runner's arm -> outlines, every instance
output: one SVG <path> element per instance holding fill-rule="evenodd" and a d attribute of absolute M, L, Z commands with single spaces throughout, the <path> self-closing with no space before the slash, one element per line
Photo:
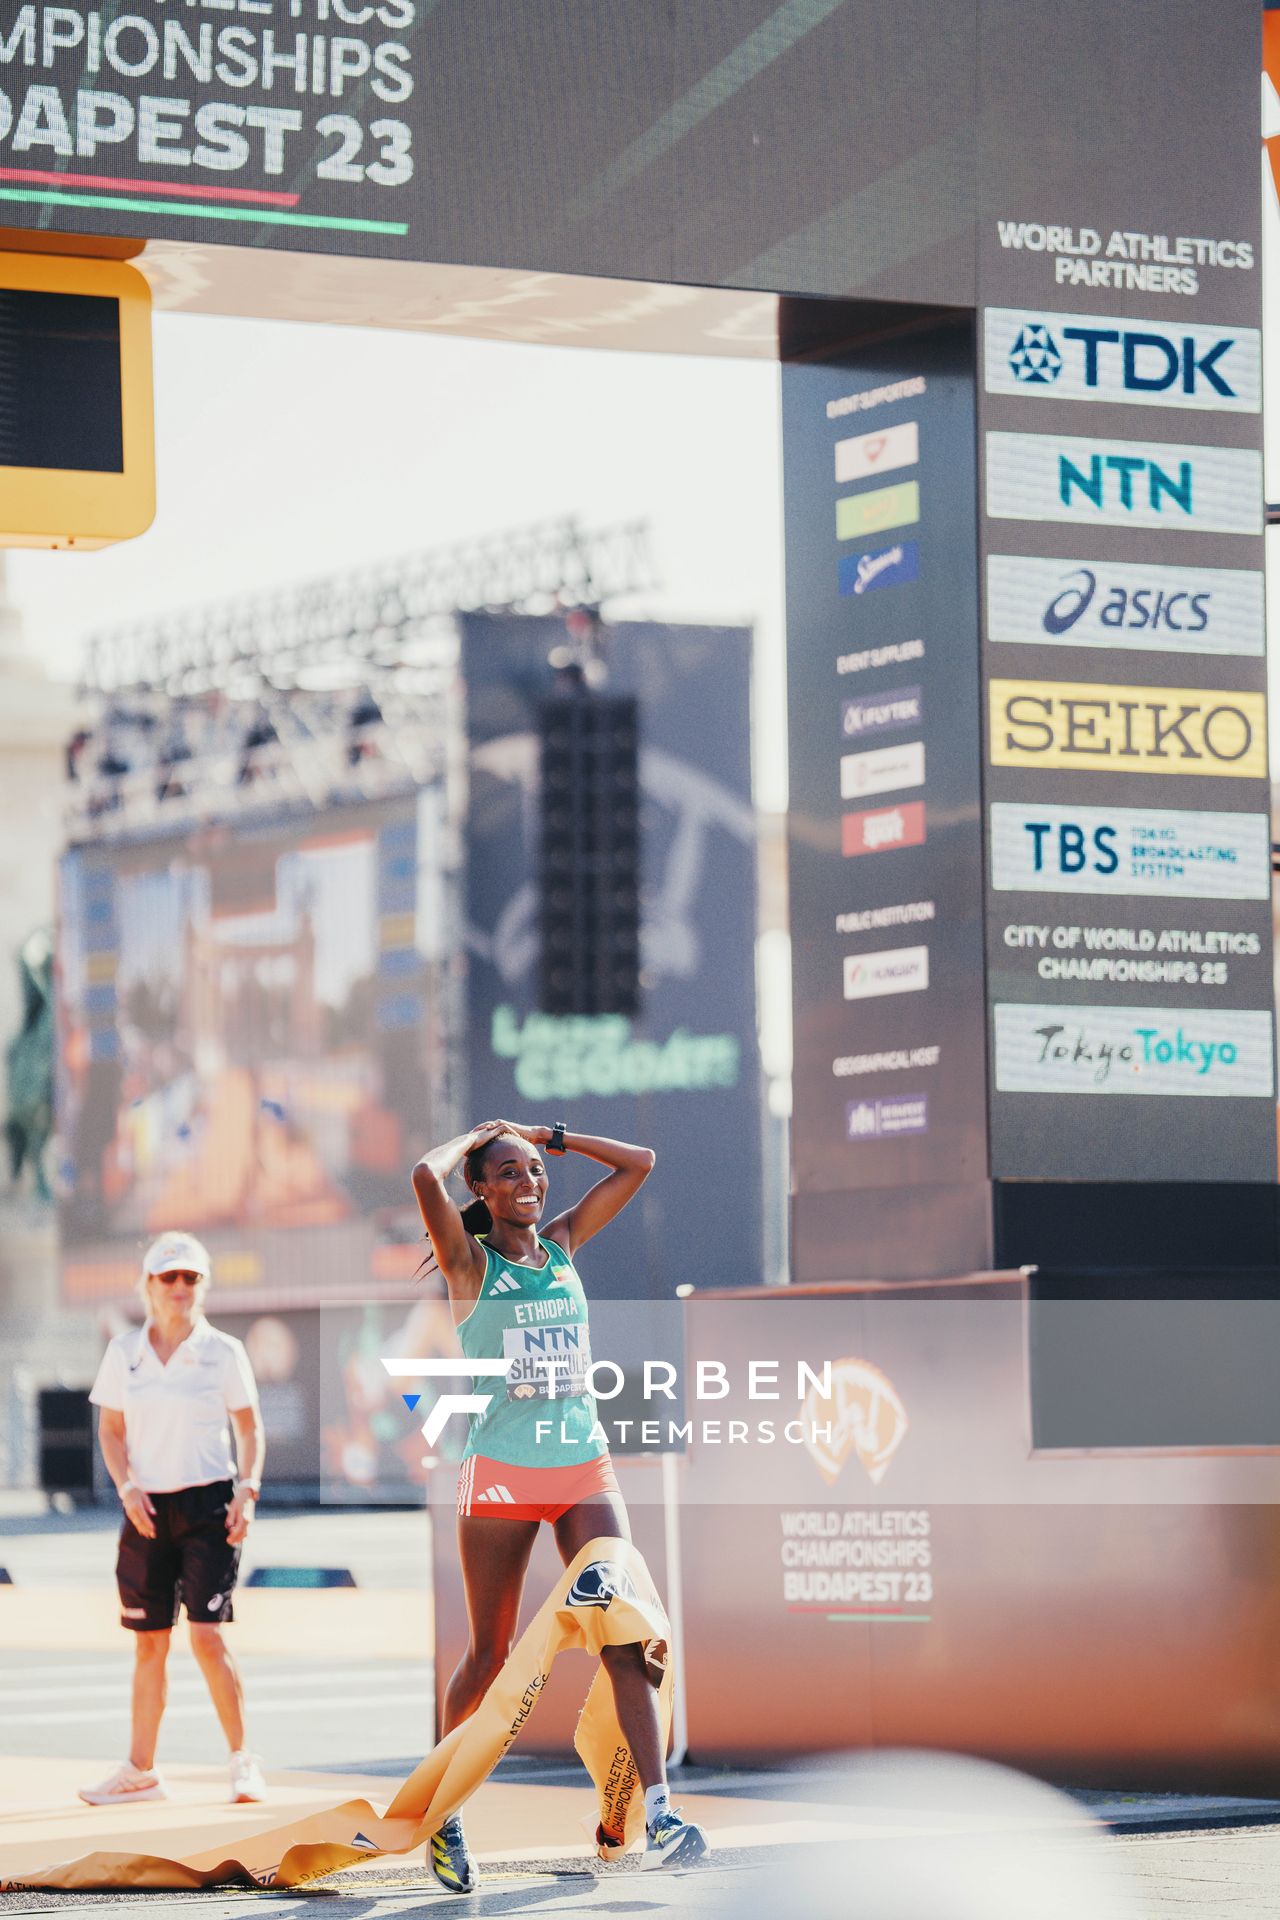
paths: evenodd
<path fill-rule="evenodd" d="M 427 1153 L 413 1169 L 412 1184 L 437 1263 L 444 1277 L 452 1299 L 472 1300 L 483 1276 L 484 1264 L 482 1252 L 464 1225 L 461 1213 L 448 1191 L 447 1181 L 473 1148 L 502 1131 L 501 1123 L 487 1122 Z"/>
<path fill-rule="evenodd" d="M 651 1172 L 657 1158 L 650 1148 L 567 1131 L 564 1136 L 565 1151 L 577 1152 L 612 1169 L 573 1206 L 541 1229 L 544 1235 L 555 1239 L 572 1258 L 573 1252 L 607 1225 L 631 1201 Z M 503 1123 L 505 1130 L 520 1134 L 532 1144 L 545 1148 L 553 1134 L 550 1126 L 524 1127 Z"/>

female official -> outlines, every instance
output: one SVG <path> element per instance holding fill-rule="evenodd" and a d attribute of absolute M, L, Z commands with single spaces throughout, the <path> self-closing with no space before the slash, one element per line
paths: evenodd
<path fill-rule="evenodd" d="M 655 1164 L 650 1149 L 548 1127 L 490 1121 L 426 1155 L 413 1171 L 414 1189 L 447 1290 L 465 1357 L 510 1360 L 507 1378 L 472 1424 L 459 1478 L 458 1539 L 470 1629 L 470 1644 L 445 1693 L 442 1724 L 446 1733 L 470 1715 L 502 1667 L 513 1645 L 526 1572 L 541 1520 L 550 1523 L 566 1566 L 594 1536 L 632 1537 L 589 1385 L 588 1308 L 572 1256 L 633 1198 Z M 643 1866 L 693 1865 L 706 1851 L 705 1836 L 670 1807 L 656 1696 L 639 1643 L 603 1648 L 619 1720 L 645 1791 L 647 1841 Z M 574 1205 L 539 1229 L 549 1187 L 542 1150 L 579 1153 L 611 1169 Z M 478 1876 L 457 1815 L 433 1836 L 429 1854 L 436 1878 L 452 1892 L 469 1892 Z M 446 1180 L 463 1162 L 465 1180 L 489 1217 L 466 1210 L 473 1232 L 446 1190 Z M 619 1839 L 596 1830 L 601 1855 Z M 555 1367 L 555 1396 L 548 1394 L 548 1366 Z"/>
<path fill-rule="evenodd" d="M 116 1566 L 122 1624 L 136 1636 L 129 1760 L 79 1796 L 93 1806 L 166 1798 L 168 1791 L 154 1765 L 158 1731 L 166 1700 L 166 1662 L 180 1600 L 187 1610 L 191 1644 L 230 1748 L 230 1800 L 263 1801 L 267 1789 L 257 1758 L 245 1748 L 243 1686 L 221 1628 L 233 1618 L 232 1599 L 241 1551 L 260 1491 L 265 1445 L 254 1377 L 242 1342 L 211 1327 L 203 1312 L 211 1275 L 209 1254 L 193 1235 L 174 1232 L 157 1238 L 144 1257 L 140 1288 L 147 1315 L 144 1326 L 113 1338 L 104 1355 L 90 1398 L 100 1409 L 99 1437 L 106 1465 L 125 1508 Z M 228 1417 L 235 1432 L 240 1478 L 235 1485 Z"/>

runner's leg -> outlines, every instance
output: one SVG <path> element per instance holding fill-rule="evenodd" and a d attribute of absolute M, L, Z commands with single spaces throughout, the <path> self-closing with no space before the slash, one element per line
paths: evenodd
<path fill-rule="evenodd" d="M 643 1789 L 665 1784 L 665 1766 L 655 1687 L 638 1641 L 624 1645 L 603 1647 L 601 1658 L 611 1680 L 619 1724 L 628 1743 Z M 630 1541 L 631 1535 L 625 1506 L 619 1494 L 601 1493 L 570 1508 L 554 1525 L 557 1548 L 567 1566 L 592 1538 L 605 1535 Z"/>
<path fill-rule="evenodd" d="M 513 1645 L 526 1573 L 540 1523 L 485 1515 L 458 1517 L 458 1542 L 470 1632 L 469 1646 L 448 1684 L 443 1703 L 441 1730 L 445 1734 L 471 1714 L 503 1665 Z"/>

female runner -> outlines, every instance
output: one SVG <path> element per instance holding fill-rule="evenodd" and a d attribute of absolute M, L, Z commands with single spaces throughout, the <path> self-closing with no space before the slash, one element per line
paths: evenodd
<path fill-rule="evenodd" d="M 468 1359 L 511 1359 L 505 1394 L 500 1383 L 485 1411 L 473 1418 L 459 1478 L 458 1541 L 470 1630 L 469 1646 L 445 1693 L 442 1726 L 447 1733 L 473 1712 L 512 1649 L 528 1563 L 541 1520 L 549 1521 L 565 1565 L 595 1536 L 631 1538 L 627 1516 L 588 1385 L 587 1304 L 572 1256 L 634 1197 L 654 1166 L 651 1150 L 554 1128 L 489 1121 L 426 1155 L 412 1172 L 414 1189 L 450 1301 L 462 1348 Z M 646 1868 L 694 1864 L 706 1851 L 705 1835 L 670 1806 L 655 1692 L 639 1642 L 603 1648 L 619 1721 L 645 1792 Z M 611 1169 L 578 1202 L 538 1230 L 548 1188 L 542 1150 L 579 1153 Z M 470 1892 L 479 1876 L 456 1814 L 432 1838 L 429 1854 L 435 1876 L 450 1892 Z M 482 1207 L 460 1213 L 446 1189 L 448 1177 L 463 1163 L 466 1183 Z M 546 1371 L 549 1356 L 556 1355 L 555 1397 L 548 1398 Z M 601 1857 L 618 1839 L 596 1829 Z"/>

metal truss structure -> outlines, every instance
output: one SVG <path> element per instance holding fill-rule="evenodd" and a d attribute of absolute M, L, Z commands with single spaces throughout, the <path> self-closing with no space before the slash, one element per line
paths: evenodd
<path fill-rule="evenodd" d="M 597 621 L 602 603 L 652 586 L 646 527 L 638 524 L 591 532 L 565 520 L 213 607 L 96 637 L 88 645 L 82 693 L 97 708 L 93 723 L 68 750 L 69 838 L 74 845 L 174 833 L 255 811 L 304 809 L 380 797 L 450 779 L 450 757 L 461 751 L 456 616 L 466 611 L 564 612 L 573 627 Z M 580 632 L 566 636 L 579 651 L 585 646 Z"/>
<path fill-rule="evenodd" d="M 258 683 L 284 687 L 321 667 L 395 666 L 422 629 L 442 615 L 484 609 L 534 611 L 599 607 L 608 600 L 652 586 L 647 528 L 639 522 L 600 531 L 586 531 L 567 518 L 342 575 L 93 637 L 88 644 L 83 691 L 93 697 L 166 693 L 175 698 Z"/>

